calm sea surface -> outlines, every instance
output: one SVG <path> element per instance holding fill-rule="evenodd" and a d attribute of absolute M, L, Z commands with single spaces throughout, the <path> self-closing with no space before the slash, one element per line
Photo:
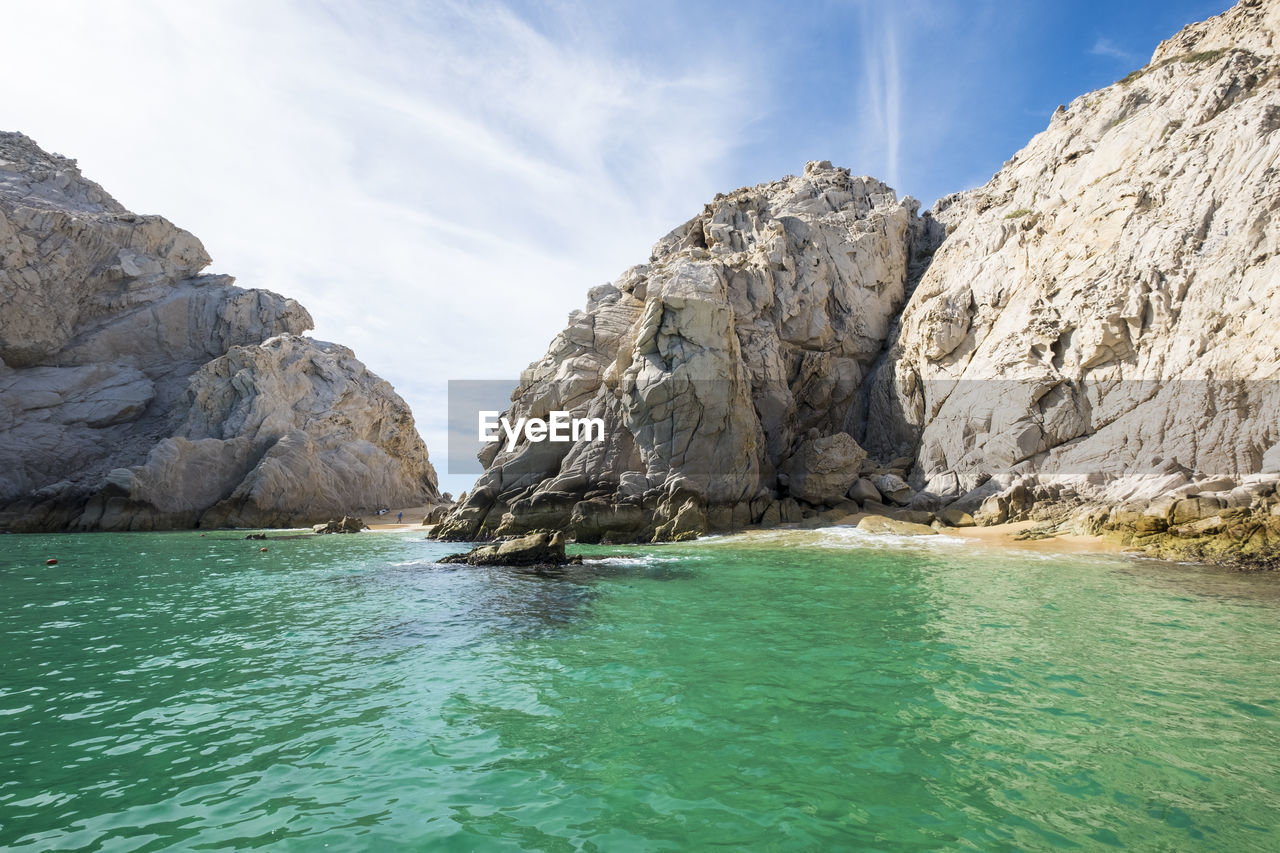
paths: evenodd
<path fill-rule="evenodd" d="M 1235 575 L 1113 558 L 996 552 L 945 537 L 911 542 L 836 529 L 643 548 L 587 548 L 588 564 L 559 578 L 435 564 L 460 546 L 427 542 L 414 533 L 246 541 L 231 533 L 2 536 L 0 544 L 0 847 L 12 850 L 600 850 L 1280 850 L 1280 577 Z"/>

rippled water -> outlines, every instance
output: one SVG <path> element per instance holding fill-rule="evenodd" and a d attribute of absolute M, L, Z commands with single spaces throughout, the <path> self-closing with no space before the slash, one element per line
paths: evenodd
<path fill-rule="evenodd" d="M 229 533 L 0 537 L 0 846 L 18 850 L 298 849 L 359 850 L 965 850 L 1129 847 L 1144 850 L 1280 850 L 1280 585 L 1273 576 L 1241 576 L 1109 558 L 994 552 L 943 537 L 911 542 L 835 530 L 630 549 L 592 548 L 588 565 L 557 578 L 434 564 L 433 559 L 456 548 L 401 534 L 313 537 L 249 543 Z"/>

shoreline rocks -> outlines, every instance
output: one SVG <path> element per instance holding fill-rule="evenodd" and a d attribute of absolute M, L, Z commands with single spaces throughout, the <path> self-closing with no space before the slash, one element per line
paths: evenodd
<path fill-rule="evenodd" d="M 537 532 L 488 545 L 481 545 L 468 552 L 450 555 L 438 561 L 444 564 L 463 564 L 475 566 L 503 566 L 527 568 L 552 568 L 581 563 L 581 558 L 566 556 L 564 535 L 558 531 L 553 533 Z"/>
<path fill-rule="evenodd" d="M 369 528 L 361 519 L 350 516 L 344 516 L 340 519 L 334 519 L 324 524 L 317 524 L 312 527 L 312 533 L 317 534 L 346 534 L 359 533 Z"/>
<path fill-rule="evenodd" d="M 305 527 L 351 509 L 438 503 L 437 478 L 406 403 L 345 348 L 304 337 L 313 320 L 298 302 L 271 292 L 238 288 L 230 276 L 201 274 L 211 260 L 198 239 L 160 217 L 132 214 L 79 172 L 74 161 L 44 151 L 21 133 L 0 133 L 0 423 L 0 530 L 23 532 L 70 530 L 158 530 L 200 527 Z"/>
<path fill-rule="evenodd" d="M 435 529 L 441 538 L 483 539 L 551 527 L 583 542 L 659 541 L 770 524 L 821 522 L 849 499 L 875 514 L 980 526 L 1030 520 L 1127 538 L 1150 553 L 1267 554 L 1280 546 L 1266 501 L 1235 493 L 1252 477 L 1280 470 L 1280 241 L 1273 201 L 1280 197 L 1280 2 L 1245 0 L 1223 14 L 1187 28 L 1161 45 L 1148 66 L 1055 112 L 1048 126 L 982 187 L 945 198 L 923 215 L 882 183 L 815 161 L 798 176 L 721 195 L 655 245 L 649 261 L 590 291 L 586 305 L 521 377 L 509 416 L 537 416 L 555 408 L 606 421 L 607 441 L 556 446 L 529 444 L 480 454 L 486 471 L 468 497 Z"/>
<path fill-rule="evenodd" d="M 769 519 L 799 518 L 801 500 L 815 507 L 845 501 L 847 491 L 864 471 L 865 454 L 851 431 L 860 420 L 858 391 L 882 349 L 896 317 L 942 235 L 941 226 L 881 182 L 815 161 L 802 174 L 717 197 L 704 211 L 657 242 L 649 262 L 630 268 L 613 283 L 591 289 L 585 311 L 575 311 L 544 357 L 524 372 L 507 418 L 538 417 L 553 409 L 605 421 L 605 440 L 567 445 L 523 441 L 509 451 L 492 446 L 480 455 L 486 469 L 469 494 L 432 534 L 440 538 L 474 540 L 554 527 L 582 542 L 676 541 L 716 530 L 737 529 Z"/>

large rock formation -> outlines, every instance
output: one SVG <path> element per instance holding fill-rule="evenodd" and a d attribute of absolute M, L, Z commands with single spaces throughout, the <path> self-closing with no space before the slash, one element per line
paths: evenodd
<path fill-rule="evenodd" d="M 946 499 L 958 497 L 1004 473 L 988 490 L 1010 486 L 1010 476 L 1041 474 L 1095 495 L 1101 486 L 1114 497 L 1170 474 L 1240 475 L 1260 471 L 1263 455 L 1280 441 L 1280 413 L 1274 388 L 1280 376 L 1280 304 L 1278 246 L 1280 242 L 1280 82 L 1275 40 L 1280 4 L 1243 4 L 1162 44 L 1147 67 L 1058 111 L 1045 129 L 983 188 L 941 200 L 936 214 L 950 233 L 903 315 L 901 332 L 879 370 L 865 434 L 871 452 L 917 456 L 911 484 Z"/>
<path fill-rule="evenodd" d="M 810 163 L 803 175 L 723 195 L 655 245 L 650 262 L 628 269 L 616 282 L 591 290 L 586 310 L 574 314 L 545 357 L 525 371 L 508 417 L 545 417 L 553 409 L 605 420 L 605 440 L 572 444 L 523 441 L 509 452 L 494 446 L 481 457 L 487 469 L 463 504 L 435 533 L 456 538 L 513 534 L 541 528 L 567 529 L 580 540 L 674 538 L 757 522 L 791 491 L 840 498 L 858 477 L 865 457 L 849 433 L 856 428 L 857 392 L 879 354 L 914 280 L 942 235 L 939 226 L 883 184 L 822 163 Z M 822 459 L 824 449 L 842 454 L 838 465 Z"/>
<path fill-rule="evenodd" d="M 582 538 L 671 537 L 787 516 L 788 501 L 832 505 L 832 483 L 849 478 L 860 501 L 873 483 L 887 502 L 976 514 L 979 523 L 1040 516 L 1079 506 L 1093 529 L 1123 523 L 1095 507 L 1201 494 L 1226 506 L 1230 489 L 1252 488 L 1250 512 L 1265 515 L 1280 465 L 1280 216 L 1280 0 L 1246 0 L 1222 16 L 1188 28 L 1160 46 L 1148 65 L 1112 86 L 1078 98 L 984 187 L 940 200 L 932 219 L 876 181 L 812 163 L 801 176 L 719 197 L 700 215 L 660 241 L 648 263 L 597 289 L 513 394 L 513 415 L 542 415 L 555 408 L 606 418 L 609 438 L 604 444 L 528 444 L 482 457 L 487 470 L 468 500 L 441 528 L 442 535 L 475 536 L 558 526 Z M 870 461 L 851 466 L 822 452 L 827 448 L 843 457 L 869 451 Z M 1147 527 L 1178 527 L 1170 515 Z"/>
<path fill-rule="evenodd" d="M 159 217 L 133 215 L 80 173 L 72 161 L 43 151 L 21 133 L 0 134 L 0 530 L 147 529 L 221 525 L 299 525 L 381 505 L 420 505 L 438 500 L 436 477 L 407 407 L 387 383 L 370 373 L 347 349 L 298 336 L 311 327 L 311 318 L 297 302 L 267 291 L 240 289 L 229 276 L 199 274 L 211 262 L 197 238 Z"/>
<path fill-rule="evenodd" d="M 913 454 L 912 484 L 928 504 L 953 503 L 987 522 L 1057 516 L 1075 505 L 1089 530 L 1116 528 L 1133 534 L 1134 504 L 1163 504 L 1192 494 L 1223 502 L 1232 489 L 1251 488 L 1232 505 L 1252 509 L 1259 523 L 1239 529 L 1246 540 L 1270 525 L 1271 547 L 1280 542 L 1267 508 L 1280 468 L 1280 247 L 1280 38 L 1280 2 L 1254 0 L 1180 33 L 1160 46 L 1146 67 L 1057 111 L 1049 126 L 982 188 L 941 200 L 936 214 L 949 234 L 902 316 L 901 329 L 870 386 L 865 443 L 874 455 Z M 1155 511 L 1140 525 L 1149 536 L 1179 525 L 1166 513 Z"/>

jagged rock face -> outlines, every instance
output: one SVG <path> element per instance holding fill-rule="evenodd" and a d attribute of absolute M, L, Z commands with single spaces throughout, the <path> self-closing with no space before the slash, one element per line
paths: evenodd
<path fill-rule="evenodd" d="M 919 219 L 879 183 L 812 163 L 803 176 L 723 196 L 657 245 L 650 261 L 600 289 L 523 379 L 513 399 L 512 416 L 566 409 L 607 420 L 609 440 L 603 444 L 529 445 L 481 456 L 488 468 L 468 501 L 439 528 L 442 535 L 470 536 L 559 526 L 582 538 L 672 537 L 796 515 L 794 498 L 831 506 L 836 486 L 850 481 L 849 495 L 932 511 L 953 503 L 952 515 L 985 523 L 1026 516 L 1044 504 L 1145 500 L 1176 489 L 1202 490 L 1280 467 L 1280 261 L 1280 73 L 1280 0 L 1247 0 L 1223 15 L 1188 28 L 1159 47 L 1149 66 L 1056 112 L 1049 126 L 982 188 L 940 200 L 935 219 Z M 817 451 L 841 433 L 856 439 L 873 460 L 857 469 Z"/>
<path fill-rule="evenodd" d="M 911 484 L 949 502 L 963 496 L 970 507 L 1018 482 L 1033 490 L 1023 507 L 1042 499 L 1148 497 L 1203 474 L 1240 476 L 1261 470 L 1263 455 L 1280 441 L 1280 300 L 1278 248 L 1280 236 L 1280 66 L 1280 3 L 1248 1 L 1161 44 L 1149 65 L 1111 87 L 1080 97 L 1054 115 L 1051 124 L 982 188 L 941 200 L 937 214 L 949 233 L 904 312 L 899 335 L 868 387 L 869 419 L 859 436 L 874 455 L 915 455 Z"/>
<path fill-rule="evenodd" d="M 649 263 L 630 268 L 615 283 L 592 289 L 585 311 L 575 312 L 546 355 L 524 372 L 507 417 L 544 417 L 555 409 L 605 420 L 606 440 L 571 444 L 524 442 L 507 452 L 494 447 L 481 457 L 487 469 L 465 502 L 435 533 L 460 539 L 564 527 L 580 540 L 675 538 L 757 521 L 786 492 L 787 481 L 807 482 L 791 460 L 804 442 L 846 433 L 857 423 L 857 391 L 881 350 L 913 280 L 941 235 L 936 223 L 917 217 L 914 200 L 901 201 L 884 184 L 823 163 L 810 163 L 804 175 L 723 195 L 656 245 Z M 840 471 L 840 498 L 859 473 L 855 463 L 851 473 Z"/>
<path fill-rule="evenodd" d="M 239 289 L 228 276 L 199 274 L 210 261 L 199 240 L 160 217 L 132 215 L 77 170 L 73 161 L 44 152 L 22 134 L 0 133 L 0 422 L 0 529 L 146 529 L 228 524 L 249 526 L 310 523 L 344 511 L 394 504 L 417 505 L 438 500 L 435 476 L 407 408 L 394 391 L 343 348 L 299 337 L 313 322 L 300 304 L 268 291 Z"/>

